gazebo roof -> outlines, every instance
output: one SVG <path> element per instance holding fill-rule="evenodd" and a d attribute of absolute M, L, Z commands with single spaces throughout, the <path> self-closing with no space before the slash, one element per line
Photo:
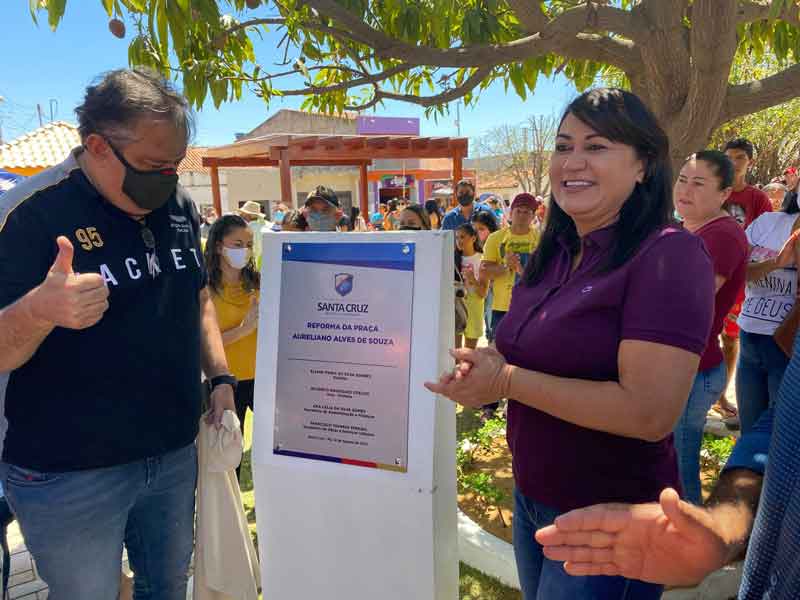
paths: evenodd
<path fill-rule="evenodd" d="M 287 157 L 294 165 L 309 161 L 331 164 L 341 164 L 345 162 L 367 162 L 378 159 L 423 158 L 441 158 L 466 157 L 468 150 L 468 138 L 400 136 L 329 135 L 297 134 L 272 134 L 208 149 L 205 154 L 204 165 L 210 166 L 214 165 L 223 166 L 234 160 L 248 159 L 251 164 L 269 164 L 280 159 L 281 152 L 289 153 Z"/>

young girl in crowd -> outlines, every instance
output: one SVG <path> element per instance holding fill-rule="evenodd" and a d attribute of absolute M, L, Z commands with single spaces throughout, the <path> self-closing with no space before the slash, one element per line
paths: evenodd
<path fill-rule="evenodd" d="M 687 403 L 674 431 L 674 440 L 685 499 L 698 505 L 702 502 L 699 474 L 699 456 L 707 411 L 725 389 L 727 381 L 727 368 L 720 345 L 719 336 L 722 331 L 724 318 L 730 311 L 745 281 L 748 250 L 747 238 L 735 219 L 722 208 L 730 196 L 734 179 L 734 165 L 726 155 L 718 151 L 709 150 L 699 152 L 688 159 L 681 170 L 673 192 L 675 208 L 681 217 L 685 228 L 703 240 L 713 262 L 715 277 L 715 310 L 707 346 L 702 355 Z"/>
<path fill-rule="evenodd" d="M 494 215 L 486 211 L 477 211 L 472 214 L 471 223 L 477 234 L 480 241 L 481 246 L 483 245 L 490 234 L 498 230 L 500 222 Z"/>
<path fill-rule="evenodd" d="M 471 222 L 477 233 L 482 248 L 490 235 L 499 229 L 501 221 L 497 219 L 491 214 L 485 211 L 477 211 L 472 214 Z M 484 303 L 484 322 L 487 341 L 490 343 L 494 340 L 493 331 L 491 326 L 492 320 L 493 288 L 491 280 L 486 279 L 487 293 Z"/>
<path fill-rule="evenodd" d="M 469 348 L 476 348 L 479 339 L 484 335 L 484 302 L 488 287 L 486 281 L 480 281 L 478 277 L 479 269 L 482 258 L 482 246 L 474 225 L 466 223 L 457 228 L 455 233 L 456 247 L 456 268 L 462 277 L 466 289 L 467 323 L 463 336 L 465 346 Z M 457 346 L 461 347 L 461 336 L 457 337 Z"/>
<path fill-rule="evenodd" d="M 236 409 L 242 431 L 247 408 L 253 409 L 254 382 L 258 317 L 258 305 L 260 281 L 253 255 L 253 235 L 244 219 L 237 215 L 224 215 L 211 226 L 205 248 L 204 256 L 208 274 L 208 282 L 222 335 L 227 361 L 232 374 L 239 380 L 235 395 Z"/>

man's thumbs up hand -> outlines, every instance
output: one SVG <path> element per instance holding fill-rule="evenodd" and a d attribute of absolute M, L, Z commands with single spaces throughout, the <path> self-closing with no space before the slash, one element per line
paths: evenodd
<path fill-rule="evenodd" d="M 68 275 L 73 273 L 72 263 L 74 254 L 74 249 L 72 244 L 68 238 L 64 236 L 59 236 L 56 241 L 59 249 L 59 251 L 55 261 L 50 270 L 50 272 Z"/>
<path fill-rule="evenodd" d="M 61 236 L 57 240 L 58 254 L 44 282 L 35 289 L 32 295 L 31 312 L 35 319 L 57 326 L 73 329 L 85 329 L 98 323 L 108 308 L 108 289 L 103 278 L 98 273 L 75 274 L 73 268 L 74 247 L 67 237 Z"/>

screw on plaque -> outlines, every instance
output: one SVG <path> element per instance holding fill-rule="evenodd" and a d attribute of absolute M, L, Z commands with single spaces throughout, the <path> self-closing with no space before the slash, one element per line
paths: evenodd
<path fill-rule="evenodd" d="M 402 253 L 404 254 L 408 254 L 410 251 L 410 249 L 408 245 L 404 245 L 402 249 Z"/>
<path fill-rule="evenodd" d="M 396 458 L 395 460 L 395 464 L 398 466 L 400 466 L 402 464 L 402 460 L 400 458 Z"/>
<path fill-rule="evenodd" d="M 286 246 L 286 250 L 287 252 L 291 252 L 292 251 L 292 247 L 291 244 L 287 244 Z"/>

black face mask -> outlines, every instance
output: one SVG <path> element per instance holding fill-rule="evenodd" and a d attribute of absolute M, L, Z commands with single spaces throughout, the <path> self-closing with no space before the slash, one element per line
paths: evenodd
<path fill-rule="evenodd" d="M 418 226 L 402 226 L 398 229 L 400 230 L 411 231 L 418 231 L 422 230 L 422 228 Z"/>
<path fill-rule="evenodd" d="M 468 193 L 458 195 L 458 201 L 461 206 L 468 206 L 472 204 L 474 199 L 473 195 Z"/>
<path fill-rule="evenodd" d="M 145 210 L 154 211 L 166 204 L 175 191 L 178 181 L 178 176 L 176 170 L 172 168 L 149 171 L 144 171 L 134 168 L 114 146 L 108 143 L 118 160 L 122 163 L 126 170 L 122 188 L 123 192 L 131 198 L 137 206 Z"/>

